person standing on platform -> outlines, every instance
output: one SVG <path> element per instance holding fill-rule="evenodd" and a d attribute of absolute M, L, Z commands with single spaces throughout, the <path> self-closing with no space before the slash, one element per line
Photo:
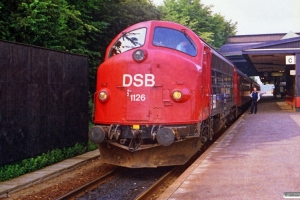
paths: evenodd
<path fill-rule="evenodd" d="M 257 88 L 254 87 L 252 93 L 251 92 L 250 96 L 252 100 L 251 105 L 251 112 L 248 114 L 252 114 L 254 110 L 254 114 L 256 114 L 257 110 L 257 104 L 260 99 L 260 96 L 258 91 L 257 93 Z"/>

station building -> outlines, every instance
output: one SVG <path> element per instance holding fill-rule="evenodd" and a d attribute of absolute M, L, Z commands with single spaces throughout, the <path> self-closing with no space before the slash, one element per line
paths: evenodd
<path fill-rule="evenodd" d="M 290 33 L 272 34 L 246 35 L 231 36 L 227 39 L 227 43 L 218 50 L 222 54 L 235 64 L 236 67 L 248 76 L 259 76 L 263 84 L 274 84 L 274 88 L 273 92 L 274 98 L 285 98 L 287 103 L 297 112 L 300 112 L 300 33 L 288 32 Z"/>

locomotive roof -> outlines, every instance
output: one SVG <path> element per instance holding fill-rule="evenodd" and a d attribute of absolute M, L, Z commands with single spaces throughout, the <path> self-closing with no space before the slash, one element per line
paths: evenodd
<path fill-rule="evenodd" d="M 222 59 L 224 61 L 233 66 L 234 66 L 234 64 L 222 54 L 217 50 L 210 45 L 204 40 L 194 32 L 190 29 L 189 28 L 175 22 L 167 21 L 160 21 L 156 20 L 153 20 L 145 22 L 148 23 L 154 23 L 161 24 L 161 26 L 166 26 L 166 27 L 171 24 L 175 28 L 177 26 L 184 28 L 195 34 L 203 43 L 211 49 L 213 54 L 214 54 L 218 57 Z"/>

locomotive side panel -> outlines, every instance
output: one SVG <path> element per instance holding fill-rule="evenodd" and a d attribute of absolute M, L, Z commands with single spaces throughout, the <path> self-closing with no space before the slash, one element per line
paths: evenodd
<path fill-rule="evenodd" d="M 202 121 L 208 118 L 211 114 L 211 109 L 212 105 L 211 98 L 212 89 L 211 84 L 211 75 L 212 69 L 211 71 L 212 54 L 211 49 L 208 47 L 203 45 L 203 49 L 199 55 L 203 56 L 203 59 L 201 67 L 201 72 L 200 76 L 201 76 L 199 84 L 198 89 L 200 92 L 199 98 L 198 99 L 198 103 L 197 103 L 199 106 L 197 110 L 201 110 L 200 111 L 198 120 Z"/>

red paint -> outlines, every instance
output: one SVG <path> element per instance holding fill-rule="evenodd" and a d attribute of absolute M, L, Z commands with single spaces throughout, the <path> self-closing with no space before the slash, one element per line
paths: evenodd
<path fill-rule="evenodd" d="M 132 26 L 121 32 L 126 32 L 143 27 L 147 29 L 145 43 L 139 49 L 147 51 L 147 56 L 145 60 L 141 62 L 135 62 L 132 57 L 133 52 L 137 49 L 130 50 L 109 58 L 110 50 L 114 44 L 122 35 L 121 33 L 114 39 L 108 47 L 106 53 L 105 60 L 100 66 L 97 73 L 97 81 L 95 97 L 94 101 L 95 105 L 94 122 L 98 124 L 187 124 L 196 123 L 209 117 L 210 113 L 211 103 L 210 99 L 212 90 L 211 81 L 211 64 L 212 54 L 216 54 L 218 57 L 222 57 L 211 49 L 212 48 L 190 30 L 176 23 L 156 21 L 147 21 Z M 199 52 L 196 57 L 189 56 L 173 49 L 157 47 L 152 44 L 153 31 L 156 26 L 179 30 L 185 29 L 186 33 L 195 43 Z M 251 82 L 249 78 L 235 69 L 233 74 L 234 96 L 235 105 L 240 106 L 245 103 L 245 99 L 249 100 L 247 92 L 241 83 Z M 177 89 L 183 89 L 183 95 L 184 99 L 180 101 L 176 101 L 172 99 L 172 91 Z M 110 95 L 108 100 L 104 102 L 99 101 L 98 96 L 99 92 L 104 89 L 108 90 Z M 145 86 L 148 79 L 148 85 L 151 85 L 151 75 L 155 76 L 155 84 L 149 87 Z M 253 86 L 251 84 L 248 93 Z M 124 82 L 128 85 L 123 86 Z"/>

